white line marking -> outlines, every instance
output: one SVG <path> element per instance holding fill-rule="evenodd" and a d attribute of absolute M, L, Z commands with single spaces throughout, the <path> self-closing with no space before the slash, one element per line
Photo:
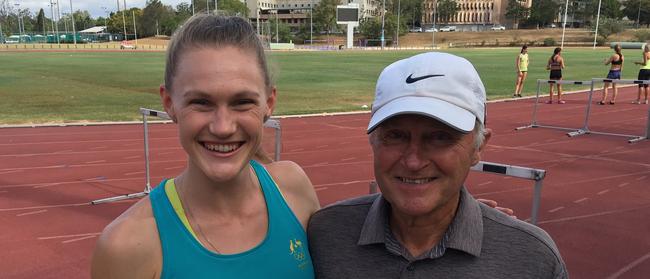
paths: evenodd
<path fill-rule="evenodd" d="M 321 146 L 316 146 L 317 149 L 320 148 L 328 147 L 330 145 L 319 145 Z"/>
<path fill-rule="evenodd" d="M 66 207 L 70 207 L 83 206 L 90 205 L 89 201 L 88 203 L 67 204 L 56 205 L 42 206 L 23 207 L 21 208 L 4 208 L 0 209 L 0 212 L 11 211 L 30 210 L 34 209 L 51 208 Z"/>
<path fill-rule="evenodd" d="M 54 152 L 54 154 L 58 154 L 65 153 L 73 152 L 75 150 L 60 150 L 62 151 L 58 151 Z"/>
<path fill-rule="evenodd" d="M 176 167 L 172 167 L 164 168 L 164 170 L 168 170 L 181 169 L 185 167 L 186 166 L 174 166 Z"/>
<path fill-rule="evenodd" d="M 1 191 L 0 192 L 1 193 L 6 193 L 9 191 L 3 190 Z"/>
<path fill-rule="evenodd" d="M 125 157 L 122 159 L 133 159 L 141 157 L 138 155 L 136 156 L 131 156 Z"/>
<path fill-rule="evenodd" d="M 123 175 L 128 176 L 138 174 L 144 174 L 144 171 L 140 171 L 136 172 L 132 172 L 126 173 Z"/>
<path fill-rule="evenodd" d="M 585 201 L 589 199 L 587 198 L 580 198 L 582 199 L 575 200 L 574 203 L 580 203 Z"/>
<path fill-rule="evenodd" d="M 92 235 L 83 237 L 80 238 L 72 239 L 64 241 L 60 242 L 64 244 L 65 244 L 78 241 L 87 239 L 96 237 L 95 235 Z"/>
<path fill-rule="evenodd" d="M 505 180 L 511 179 L 511 177 L 507 176 L 503 177 L 504 181 Z"/>
<path fill-rule="evenodd" d="M 155 155 L 166 155 L 176 153 L 173 151 L 169 151 L 171 152 L 164 152 L 158 153 Z"/>
<path fill-rule="evenodd" d="M 98 160 L 94 161 L 90 161 L 84 163 L 86 164 L 90 164 L 103 163 L 108 162 L 105 160 Z"/>
<path fill-rule="evenodd" d="M 345 182 L 333 183 L 329 183 L 314 185 L 314 188 L 326 187 L 327 186 L 333 186 L 346 185 L 356 183 L 368 183 L 373 181 L 375 180 L 360 180 L 356 181 Z"/>
<path fill-rule="evenodd" d="M 614 279 L 619 278 L 619 277 L 635 267 L 640 264 L 646 260 L 650 258 L 650 253 L 649 253 L 632 262 L 618 271 L 611 275 L 606 278 L 609 279 Z"/>
<path fill-rule="evenodd" d="M 302 148 L 296 148 L 298 149 L 293 149 L 287 152 L 296 152 L 303 151 L 306 149 Z"/>
<path fill-rule="evenodd" d="M 48 211 L 44 209 L 42 210 L 34 211 L 32 212 L 28 212 L 15 215 L 18 217 L 25 216 L 29 215 L 43 213 Z"/>
<path fill-rule="evenodd" d="M 629 183 L 625 182 L 627 183 L 622 183 L 617 186 L 619 187 L 623 187 L 629 185 Z"/>
<path fill-rule="evenodd" d="M 550 213 L 551 213 L 564 209 L 564 207 L 562 206 L 555 208 L 548 211 Z"/>
<path fill-rule="evenodd" d="M 101 232 L 97 232 L 93 233 L 87 233 L 79 234 L 63 235 L 53 236 L 41 237 L 37 237 L 38 240 L 47 240 L 51 239 L 68 238 L 80 237 L 89 236 L 96 236 L 101 234 Z"/>
<path fill-rule="evenodd" d="M 639 181 L 647 178 L 647 176 L 643 176 L 638 178 L 635 180 Z"/>
<path fill-rule="evenodd" d="M 606 190 L 601 191 L 596 194 L 598 195 L 602 195 L 610 191 L 610 189 L 606 189 Z"/>
<path fill-rule="evenodd" d="M 90 148 L 91 150 L 104 149 L 108 148 L 108 146 L 96 146 L 98 147 L 94 147 Z"/>
<path fill-rule="evenodd" d="M 339 161 L 347 161 L 356 159 L 356 157 L 352 157 L 348 158 L 342 159 Z"/>
<path fill-rule="evenodd" d="M 329 188 L 327 187 L 319 187 L 321 188 L 317 188 L 314 190 L 318 192 L 319 191 L 327 190 Z"/>
<path fill-rule="evenodd" d="M 21 172 L 24 170 L 12 170 L 8 171 L 0 172 L 0 175 L 8 174 L 12 173 Z"/>
<path fill-rule="evenodd" d="M 594 217 L 599 217 L 601 216 L 613 214 L 620 213 L 642 209 L 644 209 L 650 207 L 650 203 L 646 205 L 627 209 L 615 210 L 607 211 L 591 214 L 581 215 L 561 218 L 542 221 L 539 221 L 538 224 L 557 223 L 566 221 L 570 221 Z"/>
<path fill-rule="evenodd" d="M 485 182 L 478 184 L 478 186 L 482 186 L 487 185 L 493 183 L 493 181 L 489 181 Z"/>

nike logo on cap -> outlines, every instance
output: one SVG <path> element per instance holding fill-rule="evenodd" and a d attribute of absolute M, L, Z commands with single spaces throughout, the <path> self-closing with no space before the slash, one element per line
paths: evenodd
<path fill-rule="evenodd" d="M 406 79 L 406 83 L 409 84 L 425 79 L 433 77 L 437 77 L 444 76 L 443 74 L 425 75 L 425 76 L 416 77 L 412 77 L 413 74 L 410 74 Z"/>

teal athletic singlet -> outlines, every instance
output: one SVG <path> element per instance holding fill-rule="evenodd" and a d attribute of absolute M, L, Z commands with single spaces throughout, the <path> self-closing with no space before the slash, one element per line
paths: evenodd
<path fill-rule="evenodd" d="M 204 248 L 187 228 L 173 207 L 166 190 L 167 179 L 151 192 L 150 198 L 161 242 L 163 263 L 161 278 L 310 278 L 314 278 L 312 262 L 309 252 L 306 234 L 302 226 L 285 201 L 278 187 L 264 167 L 255 161 L 250 162 L 259 180 L 266 201 L 268 218 L 268 228 L 266 238 L 257 246 L 243 253 L 221 255 Z"/>

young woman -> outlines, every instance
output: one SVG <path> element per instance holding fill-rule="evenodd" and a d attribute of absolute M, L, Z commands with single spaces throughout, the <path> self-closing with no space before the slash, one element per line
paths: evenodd
<path fill-rule="evenodd" d="M 108 226 L 98 241 L 92 263 L 92 278 L 259 278 L 271 276 L 286 278 L 314 278 L 305 230 L 309 217 L 320 207 L 311 183 L 299 166 L 290 162 L 273 162 L 263 165 L 252 160 L 260 147 L 264 121 L 270 117 L 276 101 L 276 89 L 271 83 L 262 46 L 251 26 L 243 18 L 197 15 L 184 24 L 174 35 L 168 49 L 164 84 L 160 88 L 160 95 L 165 110 L 177 125 L 179 138 L 188 160 L 185 170 L 179 176 L 164 181 L 145 198 L 136 203 Z"/>
<path fill-rule="evenodd" d="M 621 48 L 619 44 L 616 44 L 614 48 L 615 53 L 607 59 L 603 60 L 605 65 L 611 65 L 606 79 L 614 80 L 612 79 L 621 79 L 621 70 L 622 72 L 624 58 L 621 52 Z M 614 106 L 618 92 L 617 88 L 616 83 L 606 82 L 604 82 L 603 93 L 602 99 L 597 103 L 601 105 L 605 105 L 608 93 L 608 88 L 611 83 L 613 90 L 613 95 L 609 103 Z"/>
<path fill-rule="evenodd" d="M 529 63 L 529 59 L 527 51 L 527 45 L 523 45 L 521 49 L 520 53 L 517 57 L 515 63 L 516 68 L 517 72 L 517 76 L 515 90 L 513 97 L 522 97 L 521 92 L 523 88 L 523 84 L 527 76 L 528 67 Z"/>
<path fill-rule="evenodd" d="M 552 80 L 562 80 L 562 71 L 565 67 L 564 61 L 561 55 L 562 48 L 558 47 L 554 49 L 553 55 L 549 59 L 547 63 L 547 70 L 550 70 L 550 74 L 549 79 Z M 557 104 L 563 104 L 566 102 L 562 98 L 562 87 L 560 83 L 556 84 L 557 90 Z M 549 90 L 549 100 L 545 103 L 550 104 L 554 103 L 553 102 L 553 86 L 551 83 Z"/>
<path fill-rule="evenodd" d="M 640 62 L 633 62 L 636 64 L 640 65 L 640 69 L 638 75 L 638 80 L 650 80 L 650 45 L 646 44 L 643 51 L 643 60 Z M 648 104 L 648 90 L 649 84 L 639 84 L 638 91 L 637 100 L 633 103 L 638 104 Z M 641 101 L 641 94 L 643 88 L 645 97 L 644 101 Z"/>

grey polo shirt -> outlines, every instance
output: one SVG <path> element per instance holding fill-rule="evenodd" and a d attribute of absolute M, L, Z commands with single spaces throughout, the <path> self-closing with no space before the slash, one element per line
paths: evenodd
<path fill-rule="evenodd" d="M 462 188 L 459 205 L 456 215 L 439 243 L 422 255 L 412 255 L 396 240 L 389 227 L 390 204 L 379 194 L 371 195 L 344 201 L 322 209 L 312 216 L 308 229 L 310 250 L 317 278 L 568 278 L 566 268 L 555 245 L 547 233 L 535 226 L 512 218 L 494 209 L 479 203 Z"/>

